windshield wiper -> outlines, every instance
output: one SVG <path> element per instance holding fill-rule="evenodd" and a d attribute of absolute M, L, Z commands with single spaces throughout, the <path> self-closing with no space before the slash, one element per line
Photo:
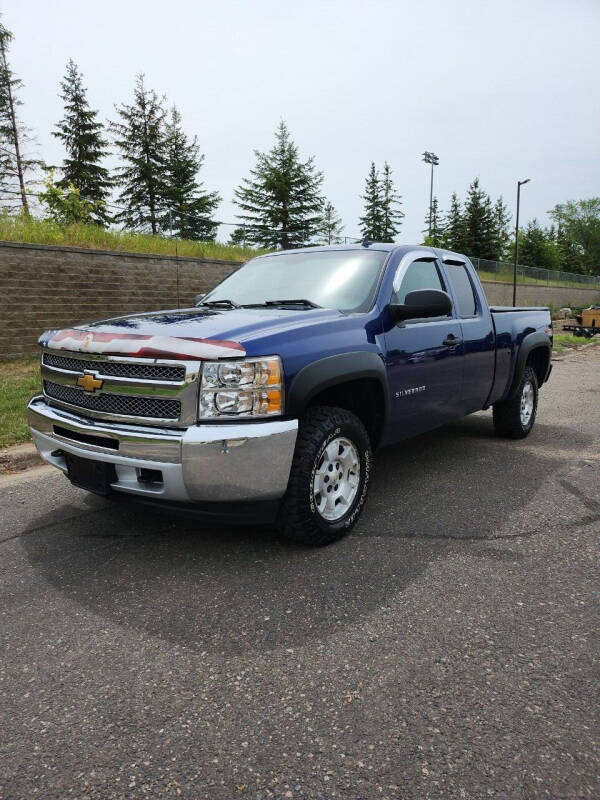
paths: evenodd
<path fill-rule="evenodd" d="M 319 305 L 307 299 L 283 299 L 281 300 L 268 300 L 264 302 L 264 306 L 301 306 L 307 308 L 322 308 Z"/>
<path fill-rule="evenodd" d="M 233 301 L 229 299 L 222 299 L 220 300 L 213 300 L 203 301 L 198 304 L 198 306 L 216 307 L 233 308 L 240 308 L 241 306 Z"/>

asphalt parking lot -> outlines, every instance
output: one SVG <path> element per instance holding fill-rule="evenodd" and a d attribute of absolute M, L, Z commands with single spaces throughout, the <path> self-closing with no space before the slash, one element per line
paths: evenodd
<path fill-rule="evenodd" d="M 218 800 L 238 798 L 444 798 L 596 798 L 600 796 L 599 700 L 600 352 L 598 345 L 556 363 L 550 384 L 542 391 L 537 425 L 527 441 L 496 440 L 488 411 L 379 454 L 366 514 L 350 537 L 331 547 L 311 551 L 284 545 L 268 529 L 215 527 L 134 506 L 116 505 L 71 487 L 62 475 L 47 467 L 0 479 L 0 798 L 182 798 Z"/>

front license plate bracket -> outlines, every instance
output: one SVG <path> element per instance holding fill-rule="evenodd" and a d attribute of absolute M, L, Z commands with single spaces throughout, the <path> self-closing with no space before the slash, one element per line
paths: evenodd
<path fill-rule="evenodd" d="M 91 492 L 105 496 L 111 492 L 110 485 L 118 480 L 114 464 L 83 458 L 67 453 L 65 455 L 68 475 L 69 479 L 73 485 L 87 490 Z"/>

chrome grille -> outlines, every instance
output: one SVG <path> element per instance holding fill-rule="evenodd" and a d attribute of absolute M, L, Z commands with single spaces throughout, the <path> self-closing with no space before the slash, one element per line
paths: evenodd
<path fill-rule="evenodd" d="M 59 369 L 77 372 L 83 372 L 84 370 L 93 371 L 101 375 L 127 378 L 174 382 L 181 382 L 185 380 L 186 372 L 185 367 L 150 364 L 143 364 L 134 362 L 102 361 L 74 358 L 66 356 L 44 353 L 42 361 L 45 365 Z"/>
<path fill-rule="evenodd" d="M 172 399 L 141 397 L 141 396 L 104 393 L 96 395 L 89 394 L 77 388 L 44 380 L 43 384 L 45 394 L 49 397 L 71 405 L 90 410 L 114 415 L 177 420 L 181 414 L 181 401 Z"/>

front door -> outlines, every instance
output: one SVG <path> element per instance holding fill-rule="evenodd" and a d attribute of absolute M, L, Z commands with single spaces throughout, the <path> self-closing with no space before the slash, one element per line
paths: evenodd
<path fill-rule="evenodd" d="M 460 321 L 454 315 L 449 317 L 407 321 L 394 326 L 384 333 L 386 346 L 386 363 L 390 392 L 390 425 L 386 442 L 391 443 L 423 432 L 460 418 L 463 369 L 463 347 Z M 393 302 L 403 303 L 407 292 L 422 289 L 434 289 L 448 291 L 436 260 L 431 257 L 421 258 L 401 266 Z"/>

